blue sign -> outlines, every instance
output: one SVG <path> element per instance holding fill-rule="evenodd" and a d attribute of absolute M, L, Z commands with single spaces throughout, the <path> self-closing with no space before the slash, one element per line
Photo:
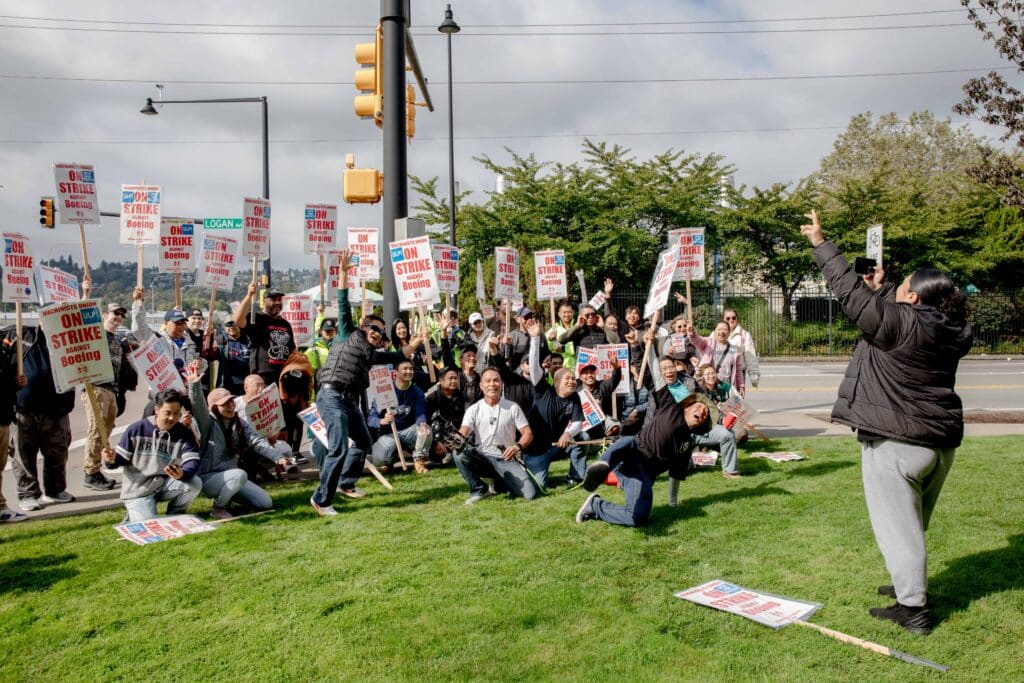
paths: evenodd
<path fill-rule="evenodd" d="M 81 312 L 82 314 L 83 323 L 88 324 L 101 324 L 101 318 L 98 307 L 93 306 L 91 307 L 83 308 Z"/>
<path fill-rule="evenodd" d="M 134 203 L 134 193 L 131 191 L 122 191 L 122 203 Z"/>
<path fill-rule="evenodd" d="M 404 253 L 401 247 L 395 247 L 390 249 L 391 253 L 391 259 L 393 263 L 396 262 L 404 261 Z"/>
<path fill-rule="evenodd" d="M 316 215 L 316 209 L 306 208 L 304 214 L 306 220 L 310 220 L 315 219 Z"/>

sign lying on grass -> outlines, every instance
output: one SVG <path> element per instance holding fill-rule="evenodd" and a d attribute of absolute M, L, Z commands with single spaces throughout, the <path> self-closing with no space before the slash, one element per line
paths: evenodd
<path fill-rule="evenodd" d="M 749 457 L 756 458 L 762 458 L 778 462 L 800 461 L 805 459 L 803 456 L 796 452 L 755 452 L 749 454 Z"/>
<path fill-rule="evenodd" d="M 716 451 L 706 451 L 694 450 L 691 455 L 691 461 L 695 467 L 714 467 L 717 463 L 719 455 Z"/>
<path fill-rule="evenodd" d="M 811 616 L 821 607 L 822 603 L 802 601 L 752 590 L 721 580 L 716 579 L 690 589 L 676 593 L 675 596 L 681 599 L 741 616 L 774 629 L 778 629 Z"/>
<path fill-rule="evenodd" d="M 147 545 L 192 534 L 213 531 L 217 528 L 192 515 L 173 515 L 175 516 L 160 517 L 141 522 L 115 525 L 114 529 L 125 539 L 137 545 Z"/>

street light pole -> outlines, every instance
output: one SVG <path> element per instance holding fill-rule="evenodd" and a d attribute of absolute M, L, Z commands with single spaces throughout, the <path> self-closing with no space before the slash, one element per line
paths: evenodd
<path fill-rule="evenodd" d="M 450 3 L 445 10 L 444 21 L 438 27 L 438 31 L 445 34 L 447 38 L 448 96 L 449 165 L 449 204 L 450 242 L 454 247 L 456 244 L 456 220 L 454 166 L 453 100 L 452 49 L 452 35 L 460 31 L 460 26 L 454 21 Z"/>
<path fill-rule="evenodd" d="M 165 100 L 160 98 L 155 105 L 174 104 L 241 103 L 260 103 L 262 107 L 262 149 L 263 183 L 262 198 L 270 200 L 269 144 L 268 99 L 265 95 L 260 97 L 226 98 L 179 100 Z M 268 255 L 263 264 L 264 286 L 269 287 L 271 274 L 270 244 L 268 240 Z M 152 98 L 146 98 L 146 105 L 140 110 L 141 114 L 152 116 L 159 113 L 155 106 Z"/>

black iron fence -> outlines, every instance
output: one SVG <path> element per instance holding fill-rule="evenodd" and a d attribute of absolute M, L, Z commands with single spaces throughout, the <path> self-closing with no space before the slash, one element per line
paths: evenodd
<path fill-rule="evenodd" d="M 717 297 L 714 288 L 695 283 L 692 289 L 695 325 L 701 334 L 709 334 L 724 308 L 736 309 L 741 325 L 752 334 L 760 356 L 848 356 L 861 333 L 846 318 L 834 296 L 827 289 L 803 291 L 795 294 L 786 311 L 786 303 L 780 291 L 738 292 L 723 290 Z M 969 295 L 969 317 L 975 333 L 975 343 L 972 354 L 1024 354 L 1024 291 L 1012 292 L 978 292 Z M 642 310 L 647 297 L 647 291 L 626 290 L 614 292 L 612 305 L 620 316 L 628 305 L 636 305 Z M 685 307 L 671 298 L 662 318 L 668 320 L 685 312 Z"/>

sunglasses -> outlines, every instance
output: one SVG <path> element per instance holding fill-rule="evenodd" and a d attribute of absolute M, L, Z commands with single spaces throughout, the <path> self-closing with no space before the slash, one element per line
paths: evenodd
<path fill-rule="evenodd" d="M 727 321 L 735 320 L 739 319 L 735 316 L 727 316 L 723 319 Z"/>
<path fill-rule="evenodd" d="M 369 325 L 367 328 L 368 331 L 372 331 L 381 336 L 384 336 L 385 332 L 384 328 L 374 325 Z"/>

